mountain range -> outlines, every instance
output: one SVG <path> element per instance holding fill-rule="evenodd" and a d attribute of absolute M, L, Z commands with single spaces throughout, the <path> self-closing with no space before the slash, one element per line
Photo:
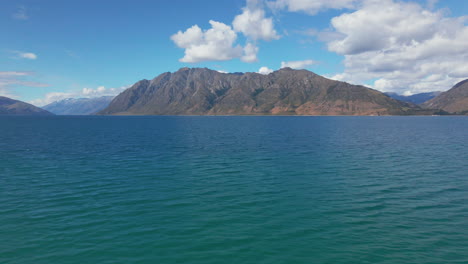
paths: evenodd
<path fill-rule="evenodd" d="M 328 79 L 306 70 L 296 70 L 285 68 L 266 75 L 255 73 L 223 73 L 205 68 L 183 68 L 174 73 L 166 72 L 151 80 L 141 80 L 116 97 L 106 96 L 95 98 L 64 99 L 39 108 L 24 102 L 0 96 L 0 115 L 87 115 L 91 114 L 110 115 L 403 115 L 468 114 L 468 80 L 462 81 L 446 92 L 433 92 L 404 96 L 393 93 L 383 93 L 366 87 Z"/>
<path fill-rule="evenodd" d="M 103 97 L 89 98 L 69 98 L 54 102 L 43 107 L 42 108 L 57 115 L 88 115 L 96 113 L 101 110 L 107 107 L 114 97 L 115 96 L 101 96 Z"/>
<path fill-rule="evenodd" d="M 174 73 L 166 72 L 151 80 L 141 80 L 115 98 L 108 107 L 98 113 L 102 115 L 394 115 L 435 114 L 435 110 L 425 110 L 413 104 L 396 100 L 378 91 L 366 87 L 328 79 L 306 70 L 294 70 L 290 68 L 284 68 L 267 75 L 255 73 L 223 73 L 205 68 L 183 68 Z"/>
<path fill-rule="evenodd" d="M 1 96 L 0 97 L 0 115 L 39 115 L 43 116 L 48 115 L 53 115 L 53 114 L 47 111 L 33 105 L 20 101 L 5 97 Z"/>
<path fill-rule="evenodd" d="M 418 105 L 423 103 L 434 98 L 442 93 L 443 92 L 436 91 L 434 92 L 420 93 L 406 96 L 404 95 L 400 95 L 396 93 L 390 92 L 384 93 L 387 95 L 395 99 L 406 102 L 412 103 Z"/>

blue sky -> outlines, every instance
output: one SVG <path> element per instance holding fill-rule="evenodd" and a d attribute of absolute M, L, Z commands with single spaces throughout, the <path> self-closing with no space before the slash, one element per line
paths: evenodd
<path fill-rule="evenodd" d="M 215 1 L 206 0 L 190 1 L 185 0 L 159 1 L 87 1 L 14 0 L 0 2 L 0 94 L 40 105 L 68 97 L 88 97 L 117 94 L 140 79 L 151 79 L 164 72 L 177 70 L 182 67 L 206 67 L 225 72 L 268 72 L 285 66 L 307 69 L 330 78 L 366 85 L 382 91 L 393 91 L 406 94 L 448 89 L 457 82 L 468 78 L 468 29 L 467 24 L 468 4 L 457 0 L 436 1 L 358 0 L 237 0 Z"/>

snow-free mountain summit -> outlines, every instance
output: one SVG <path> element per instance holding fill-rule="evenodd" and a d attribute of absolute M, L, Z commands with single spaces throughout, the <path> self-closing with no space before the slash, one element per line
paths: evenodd
<path fill-rule="evenodd" d="M 423 110 L 417 106 L 396 100 L 378 91 L 365 87 L 328 79 L 306 70 L 294 70 L 290 68 L 284 68 L 267 75 L 255 73 L 223 73 L 205 68 L 182 68 L 174 73 L 166 72 L 151 80 L 142 80 L 136 83 L 116 97 L 107 108 L 98 113 L 105 115 L 395 115 L 428 114 L 428 110 Z"/>
<path fill-rule="evenodd" d="M 468 115 L 468 79 L 463 81 L 462 81 L 457 84 L 449 90 L 426 102 L 421 106 L 431 108 L 438 108 L 456 114 Z"/>

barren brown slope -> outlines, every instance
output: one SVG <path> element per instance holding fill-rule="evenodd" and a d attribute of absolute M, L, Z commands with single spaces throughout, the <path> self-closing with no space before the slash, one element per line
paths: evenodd
<path fill-rule="evenodd" d="M 53 115 L 53 114 L 47 111 L 33 105 L 20 101 L 5 97 L 1 96 L 0 97 L 0 115 Z"/>
<path fill-rule="evenodd" d="M 285 68 L 267 75 L 262 75 L 257 73 L 231 74 L 222 73 L 204 68 L 183 68 L 174 73 L 164 73 L 152 80 L 144 80 L 140 81 L 116 97 L 106 109 L 102 110 L 99 114 L 136 115 L 283 115 L 401 115 L 418 113 L 421 109 L 416 106 L 395 100 L 375 90 L 325 78 L 305 70 L 293 70 L 289 68 Z"/>
<path fill-rule="evenodd" d="M 468 114 L 468 79 L 457 84 L 451 89 L 428 101 L 421 105 L 428 108 L 437 109 L 442 109 L 446 111 L 451 113 L 464 114 Z"/>

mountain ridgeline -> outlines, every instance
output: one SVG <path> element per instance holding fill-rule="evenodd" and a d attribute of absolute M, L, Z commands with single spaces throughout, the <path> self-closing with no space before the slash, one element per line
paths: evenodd
<path fill-rule="evenodd" d="M 422 104 L 423 107 L 430 108 L 442 109 L 445 111 L 456 114 L 468 115 L 468 79 L 455 85 L 454 87 L 447 91 L 442 93 L 438 96 Z"/>
<path fill-rule="evenodd" d="M 17 100 L 12 99 L 7 97 L 0 96 L 0 115 L 27 115 L 42 116 L 53 115 L 53 114 L 47 111 L 33 105 Z"/>
<path fill-rule="evenodd" d="M 389 96 L 391 96 L 390 97 L 398 100 L 415 104 L 419 105 L 436 97 L 442 93 L 443 92 L 436 91 L 434 92 L 421 93 L 405 96 L 407 95 L 400 95 L 396 93 L 390 92 L 384 93 Z"/>
<path fill-rule="evenodd" d="M 399 101 L 391 98 L 378 91 L 361 86 L 328 79 L 306 70 L 296 70 L 285 68 L 266 75 L 255 73 L 239 73 L 227 74 L 204 68 L 183 68 L 174 73 L 164 73 L 151 80 L 143 80 L 138 82 L 118 96 L 103 110 L 98 114 L 107 115 L 393 115 L 434 114 L 433 110 L 424 110 L 415 105 Z"/>

